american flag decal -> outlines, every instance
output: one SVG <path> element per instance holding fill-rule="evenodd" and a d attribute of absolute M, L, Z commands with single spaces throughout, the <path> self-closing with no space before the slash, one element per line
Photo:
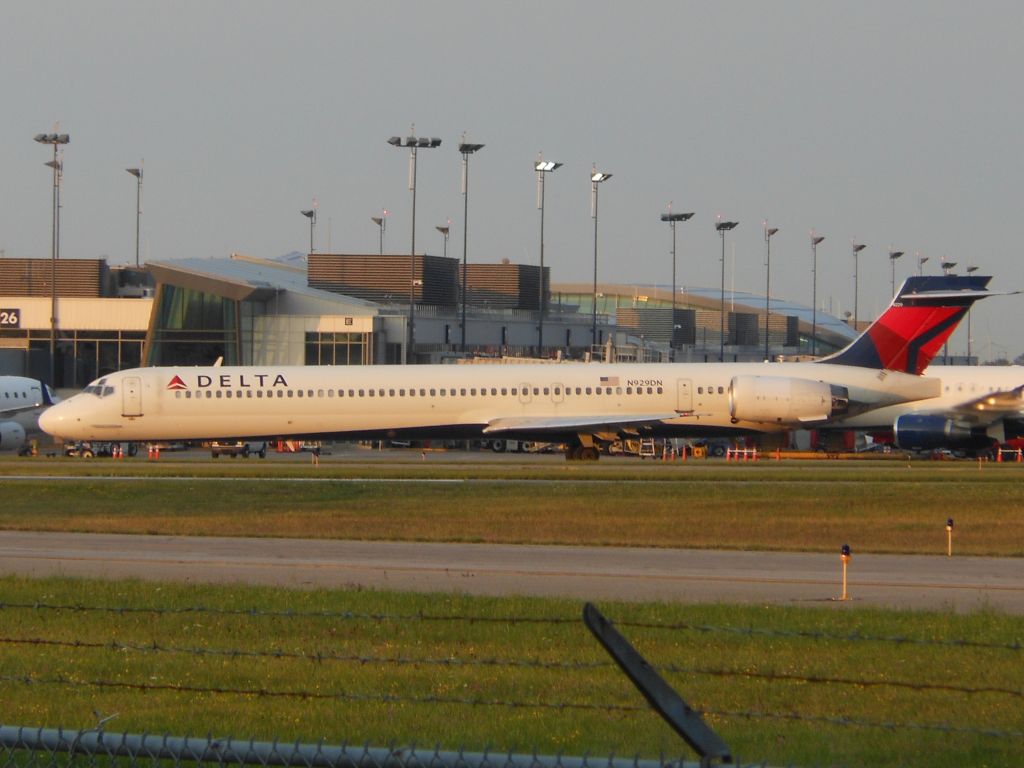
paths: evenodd
<path fill-rule="evenodd" d="M 619 386 L 619 377 L 615 376 L 600 376 L 600 383 L 604 385 Z"/>

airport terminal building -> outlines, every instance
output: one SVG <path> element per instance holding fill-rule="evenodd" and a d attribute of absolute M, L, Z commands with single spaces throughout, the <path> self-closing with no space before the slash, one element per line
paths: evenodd
<path fill-rule="evenodd" d="M 811 309 L 772 298 L 768 317 L 762 295 L 730 293 L 723 308 L 718 291 L 690 289 L 677 293 L 674 310 L 669 288 L 599 284 L 596 311 L 592 284 L 550 284 L 547 268 L 510 263 L 469 265 L 464 276 L 458 259 L 426 255 L 311 254 L 293 264 L 244 256 L 154 262 L 140 269 L 108 265 L 104 259 L 0 259 L 0 373 L 35 376 L 64 389 L 79 389 L 104 373 L 144 365 L 208 365 L 222 357 L 224 364 L 351 365 L 452 362 L 465 357 L 679 361 L 726 360 L 763 360 L 767 327 L 769 356 L 798 356 L 810 350 Z M 819 355 L 843 347 L 855 334 L 844 322 L 819 312 L 815 324 Z"/>

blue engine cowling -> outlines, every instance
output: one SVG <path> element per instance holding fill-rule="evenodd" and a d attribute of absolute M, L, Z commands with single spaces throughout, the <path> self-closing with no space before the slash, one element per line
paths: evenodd
<path fill-rule="evenodd" d="M 942 448 L 955 449 L 972 449 L 988 447 L 993 443 L 993 439 L 987 435 L 983 427 L 975 427 L 954 421 L 943 416 L 906 414 L 896 418 L 894 425 L 894 437 L 896 445 L 902 449 L 921 450 Z"/>

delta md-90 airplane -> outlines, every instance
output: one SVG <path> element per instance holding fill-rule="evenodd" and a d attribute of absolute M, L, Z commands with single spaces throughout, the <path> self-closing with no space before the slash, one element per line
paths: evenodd
<path fill-rule="evenodd" d="M 488 437 L 565 443 L 567 459 L 597 459 L 602 444 L 623 436 L 715 436 L 773 432 L 812 427 L 877 408 L 939 395 L 939 380 L 920 375 L 975 300 L 987 295 L 988 277 L 970 276 L 909 277 L 886 312 L 844 350 L 818 361 L 780 364 L 746 363 L 357 366 L 156 367 L 128 370 L 100 377 L 78 394 L 48 409 L 39 420 L 42 430 L 65 440 L 137 441 L 247 439 L 463 439 Z"/>

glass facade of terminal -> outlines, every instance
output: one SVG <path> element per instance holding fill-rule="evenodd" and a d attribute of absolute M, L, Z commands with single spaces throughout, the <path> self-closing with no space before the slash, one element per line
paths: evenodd
<path fill-rule="evenodd" d="M 330 332 L 306 332 L 305 337 L 305 365 L 363 365 L 372 363 L 370 353 L 370 335 L 362 333 Z"/>
<path fill-rule="evenodd" d="M 192 289 L 165 284 L 160 286 L 156 298 L 157 310 L 153 321 L 147 359 L 148 365 L 210 365 L 220 357 L 226 366 L 241 364 L 239 352 L 239 327 L 244 303 Z"/>
<path fill-rule="evenodd" d="M 57 388 L 82 388 L 98 377 L 120 370 L 137 367 L 141 364 L 145 333 L 140 331 L 58 330 L 56 338 L 56 368 L 53 380 Z M 25 371 L 26 375 L 46 381 L 50 381 L 50 330 L 5 329 L 0 331 L 0 348 L 6 357 L 15 356 L 21 358 L 8 367 L 12 370 Z"/>

